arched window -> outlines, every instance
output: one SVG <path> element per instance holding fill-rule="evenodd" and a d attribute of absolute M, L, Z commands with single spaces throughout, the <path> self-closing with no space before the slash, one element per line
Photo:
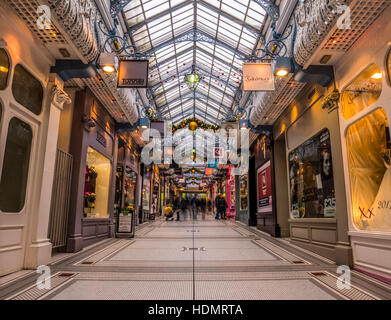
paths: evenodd
<path fill-rule="evenodd" d="M 349 119 L 369 106 L 375 103 L 379 98 L 381 94 L 382 90 L 382 81 L 383 75 L 380 68 L 377 64 L 372 64 L 366 69 L 343 91 L 342 98 L 342 105 L 343 115 L 345 119 Z"/>
<path fill-rule="evenodd" d="M 30 125 L 15 117 L 10 120 L 8 130 L 4 156 L 2 172 L 0 180 L 0 210 L 9 213 L 15 213 L 19 212 L 23 209 L 25 201 L 31 147 L 32 139 L 32 130 Z"/>
<path fill-rule="evenodd" d="M 12 86 L 12 90 L 15 100 L 22 105 L 35 114 L 38 115 L 42 112 L 43 88 L 41 84 L 30 72 L 25 69 L 22 65 L 18 64 L 15 68 L 13 81 Z"/>
<path fill-rule="evenodd" d="M 10 66 L 9 58 L 5 50 L 4 49 L 0 49 L 0 90 L 4 90 L 6 88 L 7 84 L 8 77 Z"/>

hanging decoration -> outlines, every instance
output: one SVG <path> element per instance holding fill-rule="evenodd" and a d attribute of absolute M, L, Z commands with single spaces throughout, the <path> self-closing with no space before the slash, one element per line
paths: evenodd
<path fill-rule="evenodd" d="M 190 74 L 186 74 L 185 77 L 185 81 L 187 85 L 190 90 L 195 91 L 197 87 L 200 82 L 200 76 L 196 73 L 194 65 L 192 71 Z"/>
<path fill-rule="evenodd" d="M 195 131 L 196 130 L 198 126 L 197 122 L 193 121 L 189 123 L 189 128 L 191 131 Z"/>
<path fill-rule="evenodd" d="M 189 129 L 193 131 L 198 128 L 200 128 L 204 130 L 211 130 L 216 131 L 220 129 L 220 127 L 218 126 L 210 125 L 196 118 L 189 118 L 185 120 L 184 120 L 177 125 L 173 125 L 172 128 L 173 133 L 178 130 L 184 128 L 193 122 L 196 124 L 196 128 L 195 129 L 191 129 L 189 125 Z"/>

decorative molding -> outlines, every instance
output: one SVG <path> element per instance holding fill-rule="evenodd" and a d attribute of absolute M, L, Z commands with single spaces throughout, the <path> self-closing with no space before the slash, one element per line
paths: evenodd
<path fill-rule="evenodd" d="M 336 89 L 334 90 L 324 98 L 324 102 L 322 106 L 323 109 L 327 109 L 329 113 L 330 112 L 337 108 L 338 108 L 340 97 L 341 96 L 339 91 L 337 90 L 339 89 Z"/>
<path fill-rule="evenodd" d="M 69 104 L 73 101 L 72 100 L 65 91 L 61 89 L 58 85 L 54 85 L 51 91 L 51 103 L 57 107 L 58 109 L 62 110 L 65 103 L 68 104 Z"/>

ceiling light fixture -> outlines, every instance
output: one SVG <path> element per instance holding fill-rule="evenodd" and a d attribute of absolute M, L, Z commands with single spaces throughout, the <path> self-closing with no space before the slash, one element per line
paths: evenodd
<path fill-rule="evenodd" d="M 378 73 L 378 72 L 374 74 L 371 76 L 371 79 L 379 80 L 382 79 L 382 73 Z"/>

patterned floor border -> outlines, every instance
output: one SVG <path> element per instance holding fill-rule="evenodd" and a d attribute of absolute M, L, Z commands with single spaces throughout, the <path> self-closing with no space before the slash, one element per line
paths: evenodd
<path fill-rule="evenodd" d="M 353 286 L 348 289 L 338 289 L 337 281 L 337 277 L 327 271 L 312 272 L 273 272 L 251 273 L 235 274 L 237 273 L 221 273 L 217 274 L 203 273 L 196 274 L 196 285 L 206 281 L 231 282 L 269 280 L 279 281 L 280 280 L 290 280 L 309 279 L 321 289 L 337 298 L 349 300 L 378 300 L 378 297 L 360 288 Z M 36 300 L 49 298 L 56 295 L 74 283 L 79 280 L 102 281 L 124 281 L 141 282 L 139 281 L 158 282 L 164 281 L 175 282 L 192 281 L 192 274 L 188 273 L 176 274 L 159 273 L 151 274 L 138 273 L 138 274 L 104 272 L 103 273 L 91 272 L 79 272 L 71 273 L 59 272 L 51 277 L 51 289 L 39 289 L 35 284 L 12 296 L 8 297 L 7 300 Z"/>

